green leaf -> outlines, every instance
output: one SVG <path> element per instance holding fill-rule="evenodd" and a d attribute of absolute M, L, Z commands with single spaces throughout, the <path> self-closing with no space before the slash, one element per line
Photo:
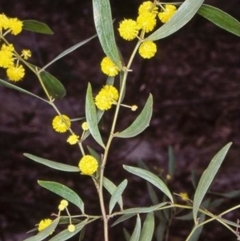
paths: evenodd
<path fill-rule="evenodd" d="M 32 160 L 36 162 L 40 163 L 44 165 L 52 168 L 58 170 L 66 172 L 80 172 L 79 168 L 78 167 L 65 164 L 60 163 L 46 159 L 30 154 L 26 153 L 23 154 L 23 155 Z"/>
<path fill-rule="evenodd" d="M 139 134 L 146 129 L 149 125 L 151 119 L 153 107 L 153 99 L 151 93 L 143 109 L 139 115 L 134 121 L 128 128 L 121 132 L 118 132 L 114 134 L 115 137 L 124 138 L 130 138 L 135 136 Z"/>
<path fill-rule="evenodd" d="M 32 237 L 30 237 L 24 240 L 25 241 L 39 241 L 43 240 L 53 233 L 57 226 L 59 222 L 60 218 L 61 217 L 59 217 L 55 219 L 50 226 L 49 226 L 34 236 Z"/>
<path fill-rule="evenodd" d="M 117 187 L 114 183 L 105 177 L 103 177 L 103 185 L 106 190 L 107 190 L 112 196 Z M 119 205 L 122 210 L 123 208 L 123 201 L 121 195 L 120 198 L 118 200 Z"/>
<path fill-rule="evenodd" d="M 69 232 L 68 229 L 66 229 L 59 233 L 49 240 L 50 241 L 54 241 L 65 240 L 63 241 L 67 240 L 81 231 L 85 226 L 86 225 L 88 224 L 88 221 L 86 220 L 76 225 L 75 226 L 75 231 L 73 232 Z"/>
<path fill-rule="evenodd" d="M 130 239 L 130 235 L 128 231 L 124 228 L 123 229 L 124 236 L 126 241 L 129 241 Z"/>
<path fill-rule="evenodd" d="M 25 94 L 27 94 L 34 97 L 39 99 L 47 103 L 49 103 L 49 102 L 42 98 L 26 90 L 19 87 L 8 82 L 1 79 L 0 80 L 0 84 L 8 88 L 16 90 Z"/>
<path fill-rule="evenodd" d="M 51 35 L 53 34 L 53 32 L 49 27 L 48 25 L 42 22 L 41 22 L 34 20 L 24 20 L 23 23 L 23 29 L 26 30 L 33 32 L 44 34 Z"/>
<path fill-rule="evenodd" d="M 59 80 L 49 73 L 45 71 L 41 71 L 40 74 L 41 80 L 42 78 L 43 83 L 47 90 L 50 96 L 54 98 L 55 99 L 59 98 L 63 98 L 66 94 L 66 91 L 64 87 Z"/>
<path fill-rule="evenodd" d="M 65 199 L 74 204 L 84 213 L 84 204 L 82 200 L 73 190 L 66 186 L 62 184 L 56 182 L 48 181 L 43 181 L 39 180 L 38 182 L 40 186 L 41 186 L 60 196 Z"/>
<path fill-rule="evenodd" d="M 168 149 L 168 171 L 171 177 L 173 177 L 175 170 L 176 162 L 175 157 L 174 155 L 172 146 L 169 146 Z"/>
<path fill-rule="evenodd" d="M 189 239 L 189 241 L 198 241 L 203 229 L 204 225 L 203 225 L 199 226 L 200 227 L 195 226 L 195 230 L 194 232 Z M 199 218 L 199 221 L 200 219 L 202 223 L 205 219 L 205 215 L 203 214 L 201 214 Z"/>
<path fill-rule="evenodd" d="M 58 60 L 62 58 L 68 54 L 74 51 L 78 48 L 85 44 L 97 36 L 98 35 L 95 35 L 85 40 L 78 43 L 67 49 L 60 54 L 47 64 L 43 67 L 40 69 L 44 70 L 52 64 Z"/>
<path fill-rule="evenodd" d="M 224 159 L 232 143 L 229 143 L 221 149 L 213 158 L 207 168 L 203 173 L 198 184 L 193 200 L 193 216 L 195 224 L 197 224 L 197 215 L 199 208 L 206 193 L 214 178 Z"/>
<path fill-rule="evenodd" d="M 135 213 L 130 213 L 132 214 L 125 214 L 119 217 L 111 226 L 112 227 L 116 225 L 129 219 L 136 215 Z"/>
<path fill-rule="evenodd" d="M 198 14 L 205 18 L 214 24 L 223 29 L 239 37 L 240 37 L 240 22 L 236 19 L 231 16 L 225 12 L 215 7 L 209 5 L 203 4 L 198 11 Z"/>
<path fill-rule="evenodd" d="M 114 33 L 112 17 L 110 4 L 109 0 L 93 0 L 93 9 L 94 21 L 99 40 L 101 44 L 102 48 L 104 52 L 120 69 L 122 68 L 122 64 L 121 64 L 119 52 L 116 43 Z"/>
<path fill-rule="evenodd" d="M 194 16 L 197 12 L 201 5 L 203 4 L 204 0 L 187 0 L 183 2 L 183 3 L 178 9 L 171 19 L 166 23 L 162 25 L 159 29 L 154 32 L 149 36 L 145 39 L 148 40 L 155 41 L 166 37 L 176 32 L 177 31 L 189 22 Z"/>
<path fill-rule="evenodd" d="M 111 214 L 113 209 L 117 202 L 119 202 L 120 199 L 122 199 L 122 194 L 126 187 L 128 182 L 127 182 L 126 178 L 125 180 L 121 182 L 119 186 L 115 189 L 111 197 L 109 204 L 109 213 Z"/>
<path fill-rule="evenodd" d="M 141 220 L 138 214 L 137 217 L 137 218 L 134 230 L 131 236 L 130 241 L 139 241 L 141 230 Z"/>
<path fill-rule="evenodd" d="M 144 222 L 139 241 L 151 241 L 153 236 L 154 230 L 155 228 L 154 215 L 151 211 L 150 213 L 148 213 Z"/>
<path fill-rule="evenodd" d="M 223 197 L 231 199 L 229 198 L 235 198 L 240 197 L 240 190 L 234 190 L 226 193 L 209 192 L 212 194 L 217 195 L 218 195 Z"/>
<path fill-rule="evenodd" d="M 92 90 L 91 85 L 89 82 L 87 90 L 86 99 L 85 110 L 86 118 L 89 128 L 89 130 L 92 136 L 96 141 L 96 142 L 104 148 L 105 148 L 105 145 L 103 143 L 100 132 L 99 131 L 98 125 L 98 121 L 96 109 L 92 94 Z"/>
<path fill-rule="evenodd" d="M 117 213 L 119 214 L 134 214 L 143 213 L 147 213 L 159 210 L 160 209 L 168 204 L 168 202 L 164 202 L 153 206 L 145 207 L 139 207 L 126 209 L 120 212 Z"/>
<path fill-rule="evenodd" d="M 124 169 L 131 173 L 140 177 L 146 180 L 151 183 L 156 187 L 162 191 L 171 201 L 173 204 L 173 197 L 165 183 L 158 177 L 154 174 L 149 171 L 139 168 L 129 166 L 125 165 L 123 165 Z"/>

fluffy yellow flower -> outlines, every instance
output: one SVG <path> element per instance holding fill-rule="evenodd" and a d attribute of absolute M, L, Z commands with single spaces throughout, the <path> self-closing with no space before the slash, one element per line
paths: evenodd
<path fill-rule="evenodd" d="M 153 30 L 156 25 L 156 15 L 152 13 L 148 12 L 144 12 L 140 14 L 137 19 L 137 23 L 139 28 L 143 30 L 147 33 Z"/>
<path fill-rule="evenodd" d="M 112 77 L 117 75 L 119 73 L 120 69 L 113 63 L 109 57 L 104 57 L 102 61 L 101 62 L 101 69 L 103 73 L 109 76 L 113 76 Z"/>
<path fill-rule="evenodd" d="M 7 71 L 6 72 L 9 79 L 10 80 L 14 82 L 18 82 L 19 81 L 23 78 L 25 74 L 25 70 L 22 65 L 17 65 L 19 66 L 12 66 L 8 67 Z"/>
<path fill-rule="evenodd" d="M 142 43 L 141 44 L 139 48 L 139 52 L 140 56 L 146 59 L 152 58 L 156 53 L 157 51 L 157 47 L 155 43 L 151 41 L 145 41 Z"/>
<path fill-rule="evenodd" d="M 13 65 L 14 61 L 14 52 L 13 54 L 14 48 L 12 44 L 8 45 L 3 44 L 0 51 L 0 67 L 5 68 L 7 68 Z"/>
<path fill-rule="evenodd" d="M 52 122 L 53 129 L 57 132 L 63 133 L 67 131 L 71 126 L 71 122 L 69 117 L 65 115 L 59 115 L 55 117 Z"/>
<path fill-rule="evenodd" d="M 45 229 L 46 228 L 51 225 L 52 221 L 51 219 L 43 219 L 43 221 L 42 219 L 38 225 L 38 230 L 39 232 Z"/>
<path fill-rule="evenodd" d="M 115 104 L 117 101 L 119 97 L 118 91 L 114 86 L 110 85 L 105 85 L 100 91 L 96 97 L 95 98 L 95 103 L 98 108 L 99 109 L 105 111 L 103 110 L 107 110 L 111 108 L 112 104 Z"/>
<path fill-rule="evenodd" d="M 31 57 L 31 51 L 27 49 L 23 49 L 21 53 L 21 56 L 26 60 Z"/>
<path fill-rule="evenodd" d="M 128 41 L 135 39 L 137 36 L 139 31 L 138 27 L 137 22 L 131 19 L 126 19 L 121 22 L 120 23 L 118 30 L 121 37 L 126 40 L 130 40 Z"/>
<path fill-rule="evenodd" d="M 183 201 L 187 201 L 189 198 L 187 193 L 183 192 L 182 192 L 179 194 L 181 198 Z"/>
<path fill-rule="evenodd" d="M 68 231 L 70 232 L 74 232 L 75 230 L 75 225 L 71 224 L 69 224 L 68 227 Z"/>
<path fill-rule="evenodd" d="M 62 211 L 68 206 L 68 201 L 64 199 L 62 200 L 61 201 L 58 207 L 59 210 Z"/>
<path fill-rule="evenodd" d="M 79 166 L 78 164 L 80 170 L 82 174 L 87 175 L 91 175 L 97 171 L 98 167 L 98 162 L 93 156 L 89 155 L 84 155 L 86 156 L 83 156 L 79 162 Z"/>
<path fill-rule="evenodd" d="M 4 14 L 0 14 L 0 33 L 4 28 L 4 30 L 8 28 L 8 19 L 6 15 Z"/>
<path fill-rule="evenodd" d="M 173 16 L 177 9 L 176 10 L 176 6 L 170 4 L 166 4 L 164 8 L 164 11 L 160 12 L 158 15 L 159 18 L 162 23 L 165 23 Z"/>
<path fill-rule="evenodd" d="M 15 35 L 19 35 L 17 34 L 21 33 L 23 25 L 23 22 L 16 18 L 9 18 L 8 21 L 8 27 L 11 32 L 11 34 Z"/>
<path fill-rule="evenodd" d="M 79 139 L 79 136 L 75 134 L 73 134 L 69 136 L 67 140 L 67 142 L 71 145 L 73 145 L 77 143 Z"/>
<path fill-rule="evenodd" d="M 146 1 L 142 3 L 139 7 L 138 11 L 139 15 L 145 12 L 149 12 L 155 14 L 156 16 L 158 12 L 158 8 L 153 2 L 149 1 Z"/>
<path fill-rule="evenodd" d="M 87 122 L 83 122 L 81 126 L 84 131 L 90 130 L 89 129 L 89 127 Z"/>

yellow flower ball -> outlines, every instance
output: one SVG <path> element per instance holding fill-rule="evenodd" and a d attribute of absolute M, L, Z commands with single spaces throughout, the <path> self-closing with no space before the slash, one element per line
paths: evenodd
<path fill-rule="evenodd" d="M 43 221 L 42 219 L 38 225 L 38 230 L 39 232 L 43 230 L 52 224 L 52 220 L 50 219 L 43 219 Z"/>
<path fill-rule="evenodd" d="M 84 131 L 90 130 L 89 129 L 89 127 L 87 122 L 85 122 L 87 121 L 83 122 L 81 126 Z"/>
<path fill-rule="evenodd" d="M 97 171 L 98 167 L 98 162 L 93 156 L 89 155 L 84 155 L 86 156 L 83 156 L 79 162 L 79 166 L 78 164 L 80 170 L 82 174 L 87 175 L 91 175 Z"/>
<path fill-rule="evenodd" d="M 21 56 L 26 60 L 31 57 L 31 51 L 27 49 L 23 49 L 21 53 Z"/>
<path fill-rule="evenodd" d="M 139 31 L 138 27 L 137 22 L 131 19 L 126 19 L 121 22 L 120 23 L 118 30 L 121 37 L 126 40 L 130 40 L 128 41 L 135 39 L 137 36 Z"/>
<path fill-rule="evenodd" d="M 63 133 L 67 131 L 71 126 L 71 122 L 69 117 L 65 115 L 59 115 L 55 117 L 54 118 L 52 121 L 52 125 L 53 129 L 57 132 Z"/>
<path fill-rule="evenodd" d="M 8 19 L 6 15 L 4 14 L 0 14 L 0 30 L 1 32 L 4 28 L 4 30 L 8 28 Z"/>
<path fill-rule="evenodd" d="M 75 230 L 75 225 L 71 224 L 69 224 L 68 227 L 68 231 L 70 232 L 74 232 Z"/>
<path fill-rule="evenodd" d="M 158 15 L 159 18 L 162 23 L 165 23 L 170 20 L 172 16 L 173 16 L 177 9 L 176 10 L 176 6 L 170 4 L 166 4 L 164 8 L 164 11 L 160 12 Z"/>
<path fill-rule="evenodd" d="M 67 140 L 67 141 L 70 145 L 74 145 L 74 144 L 78 143 L 79 137 L 78 135 L 74 134 L 73 134 L 69 136 Z"/>
<path fill-rule="evenodd" d="M 139 52 L 140 56 L 146 59 L 150 59 L 151 58 L 155 55 L 157 51 L 157 47 L 155 43 L 151 41 L 145 41 L 142 43 L 141 44 L 139 48 Z"/>
<path fill-rule="evenodd" d="M 10 80 L 14 82 L 18 82 L 19 81 L 23 78 L 25 74 L 25 70 L 22 65 L 17 65 L 19 66 L 10 66 L 8 67 L 6 72 L 9 79 Z"/>
<path fill-rule="evenodd" d="M 182 200 L 185 201 L 189 200 L 189 197 L 187 193 L 183 192 L 182 192 L 179 194 Z"/>
<path fill-rule="evenodd" d="M 59 210 L 62 211 L 68 206 L 68 201 L 64 199 L 63 201 L 62 199 L 58 207 Z"/>
<path fill-rule="evenodd" d="M 110 109 L 113 104 L 116 104 L 119 97 L 118 91 L 114 86 L 110 85 L 105 85 L 100 91 L 96 97 L 95 98 L 95 103 L 98 109 L 103 110 L 103 111 L 106 110 Z"/>
<path fill-rule="evenodd" d="M 120 70 L 117 65 L 114 64 L 109 57 L 104 57 L 102 61 L 101 62 L 101 69 L 103 73 L 107 75 L 112 77 L 117 75 L 118 74 Z"/>
<path fill-rule="evenodd" d="M 151 1 L 144 1 L 139 7 L 138 11 L 139 15 L 145 12 L 149 12 L 154 14 L 157 15 L 158 11 L 158 7 Z"/>
<path fill-rule="evenodd" d="M 144 12 L 140 14 L 137 19 L 137 23 L 139 28 L 143 30 L 147 33 L 153 30 L 156 25 L 156 15 L 152 13 L 148 12 Z"/>
<path fill-rule="evenodd" d="M 8 45 L 3 44 L 0 51 L 0 67 L 5 68 L 9 68 L 9 67 L 14 65 L 14 48 L 12 44 Z"/>
<path fill-rule="evenodd" d="M 17 34 L 21 33 L 23 25 L 23 22 L 16 18 L 9 18 L 8 21 L 8 27 L 11 31 L 11 34 L 15 35 L 19 35 Z"/>

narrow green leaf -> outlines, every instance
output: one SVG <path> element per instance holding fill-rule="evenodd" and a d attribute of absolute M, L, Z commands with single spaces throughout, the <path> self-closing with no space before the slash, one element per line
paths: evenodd
<path fill-rule="evenodd" d="M 51 96 L 55 99 L 62 98 L 66 95 L 66 91 L 64 87 L 59 80 L 49 73 L 45 71 L 41 71 L 43 72 L 40 72 L 40 76 L 50 96 Z"/>
<path fill-rule="evenodd" d="M 198 14 L 205 18 L 214 24 L 223 29 L 239 37 L 240 37 L 240 22 L 236 19 L 232 17 L 232 16 L 221 10 L 215 7 L 209 5 L 203 4 L 198 11 Z"/>
<path fill-rule="evenodd" d="M 159 210 L 160 209 L 168 204 L 168 202 L 164 202 L 153 206 L 145 207 L 139 207 L 126 209 L 120 212 L 117 213 L 119 214 L 134 214 L 143 213 L 147 213 Z"/>
<path fill-rule="evenodd" d="M 129 219 L 136 215 L 137 214 L 133 213 L 131 214 L 125 214 L 119 217 L 111 226 L 112 227 L 116 225 Z"/>
<path fill-rule="evenodd" d="M 32 160 L 38 163 L 40 163 L 44 165 L 52 168 L 58 170 L 66 172 L 80 172 L 80 171 L 78 167 L 65 164 L 60 163 L 46 159 L 30 154 L 26 153 L 23 154 L 23 155 Z"/>
<path fill-rule="evenodd" d="M 183 2 L 183 3 L 178 9 L 171 19 L 166 23 L 161 26 L 161 27 L 146 38 L 148 40 L 155 41 L 166 37 L 176 32 L 177 31 L 189 22 L 194 16 L 197 12 L 201 5 L 203 4 L 204 0 L 187 0 Z"/>
<path fill-rule="evenodd" d="M 221 149 L 213 158 L 207 168 L 203 173 L 201 177 L 196 190 L 195 193 L 193 201 L 193 216 L 195 224 L 197 224 L 197 215 L 199 208 L 206 193 L 214 178 L 224 159 L 232 143 L 229 143 Z"/>
<path fill-rule="evenodd" d="M 78 195 L 78 194 L 68 187 L 62 184 L 56 182 L 48 181 L 43 181 L 39 180 L 38 182 L 40 186 L 41 186 L 62 197 L 63 198 L 74 204 L 84 213 L 84 204 L 82 200 Z"/>
<path fill-rule="evenodd" d="M 33 32 L 44 34 L 51 35 L 53 34 L 53 32 L 49 27 L 48 25 L 42 22 L 41 22 L 34 20 L 24 20 L 23 23 L 23 29 L 26 30 Z"/>
<path fill-rule="evenodd" d="M 124 227 L 123 230 L 124 236 L 126 241 L 129 241 L 130 239 L 130 234 Z"/>
<path fill-rule="evenodd" d="M 62 231 L 49 240 L 50 241 L 58 241 L 62 240 L 66 241 L 67 240 L 81 231 L 85 226 L 86 225 L 88 224 L 88 221 L 86 220 L 76 225 L 75 226 L 75 231 L 73 232 L 69 232 L 68 229 L 66 229 Z"/>
<path fill-rule="evenodd" d="M 13 89 L 28 95 L 32 96 L 41 100 L 47 103 L 49 102 L 44 99 L 30 92 L 15 85 L 1 79 L 0 80 L 0 84 L 8 88 Z"/>
<path fill-rule="evenodd" d="M 163 192 L 171 201 L 173 204 L 173 197 L 165 183 L 158 177 L 154 174 L 149 171 L 139 168 L 129 166 L 125 165 L 123 165 L 124 169 L 131 173 L 140 177 L 146 180 L 151 183 Z"/>
<path fill-rule="evenodd" d="M 115 39 L 113 25 L 111 10 L 110 4 L 109 0 L 93 0 L 93 9 L 94 21 L 99 40 L 101 44 L 103 50 L 106 55 L 121 69 L 122 65 L 120 59 L 119 51 L 118 50 Z"/>
<path fill-rule="evenodd" d="M 149 125 L 151 119 L 153 107 L 153 99 L 151 93 L 143 109 L 139 115 L 130 126 L 123 131 L 122 132 L 118 132 L 114 134 L 115 137 L 124 138 L 130 138 L 135 136 L 139 134 L 146 129 Z"/>
<path fill-rule="evenodd" d="M 240 190 L 234 190 L 226 193 L 209 192 L 209 193 L 220 196 L 227 198 L 231 199 L 229 198 L 235 198 L 240 197 Z"/>
<path fill-rule="evenodd" d="M 176 162 L 175 157 L 174 155 L 172 146 L 169 146 L 168 149 L 168 171 L 171 177 L 173 177 L 175 170 Z"/>
<path fill-rule="evenodd" d="M 103 179 L 103 185 L 106 190 L 107 190 L 112 196 L 117 187 L 114 183 L 105 177 Z M 119 205 L 122 210 L 123 208 L 123 201 L 121 196 L 118 200 Z"/>
<path fill-rule="evenodd" d="M 40 232 L 35 235 L 35 236 L 27 238 L 28 239 L 22 240 L 25 241 L 39 241 L 43 240 L 53 233 L 57 226 L 59 222 L 60 218 L 61 217 L 59 217 L 55 219 L 50 226 L 49 226 Z"/>
<path fill-rule="evenodd" d="M 155 228 L 154 215 L 151 211 L 150 213 L 148 213 L 145 220 L 143 224 L 143 229 L 142 227 L 141 235 L 139 241 L 151 241 L 153 236 L 154 230 Z"/>
<path fill-rule="evenodd" d="M 78 43 L 67 49 L 60 54 L 47 64 L 43 67 L 40 69 L 44 70 L 52 64 L 58 60 L 62 58 L 68 54 L 74 51 L 78 48 L 85 44 L 97 36 L 98 35 L 95 35 L 85 40 Z"/>
<path fill-rule="evenodd" d="M 119 186 L 115 189 L 110 199 L 109 206 L 109 213 L 111 214 L 113 209 L 117 202 L 119 202 L 120 199 L 122 199 L 122 194 L 126 187 L 128 182 L 127 182 L 126 178 L 125 180 L 121 182 Z"/>
<path fill-rule="evenodd" d="M 106 148 L 105 147 L 102 140 L 101 135 L 99 131 L 98 125 L 98 121 L 96 109 L 93 98 L 91 85 L 89 82 L 87 90 L 86 99 L 85 110 L 86 118 L 89 128 L 89 130 L 92 136 L 96 141 L 96 142 L 104 148 Z"/>
<path fill-rule="evenodd" d="M 137 217 L 137 218 L 134 230 L 131 236 L 130 241 L 139 241 L 141 230 L 141 220 L 138 214 Z"/>

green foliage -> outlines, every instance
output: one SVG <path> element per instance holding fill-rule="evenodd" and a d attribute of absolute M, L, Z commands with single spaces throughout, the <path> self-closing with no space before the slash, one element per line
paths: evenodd
<path fill-rule="evenodd" d="M 37 33 L 51 35 L 53 34 L 53 32 L 49 27 L 49 26 L 44 23 L 34 20 L 24 20 L 23 23 L 23 28 L 26 30 Z"/>

